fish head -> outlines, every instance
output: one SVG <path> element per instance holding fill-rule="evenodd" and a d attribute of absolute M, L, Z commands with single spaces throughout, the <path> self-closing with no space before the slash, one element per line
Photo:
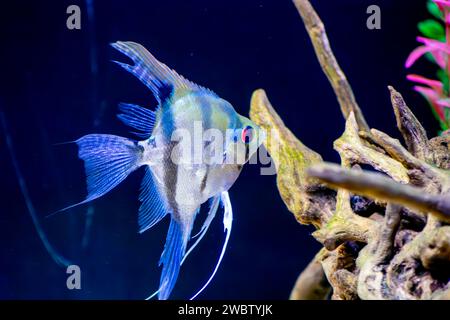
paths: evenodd
<path fill-rule="evenodd" d="M 231 130 L 229 134 L 227 148 L 226 146 L 227 162 L 233 161 L 234 164 L 239 165 L 243 165 L 253 156 L 264 141 L 265 141 L 266 137 L 264 130 L 251 120 L 243 116 L 239 116 L 239 126 Z"/>

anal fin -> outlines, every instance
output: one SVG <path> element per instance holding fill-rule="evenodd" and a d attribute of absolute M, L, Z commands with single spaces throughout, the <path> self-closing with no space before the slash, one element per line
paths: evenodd
<path fill-rule="evenodd" d="M 179 222 L 172 218 L 170 224 L 163 253 L 161 256 L 160 263 L 163 267 L 160 279 L 160 285 L 158 291 L 158 296 L 159 300 L 166 300 L 170 295 L 178 277 L 182 259 L 185 253 L 187 240 L 190 236 L 185 233 L 190 232 L 190 228 L 187 228 Z"/>

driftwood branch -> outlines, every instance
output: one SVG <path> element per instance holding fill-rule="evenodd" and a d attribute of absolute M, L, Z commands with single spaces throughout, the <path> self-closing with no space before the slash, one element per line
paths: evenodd
<path fill-rule="evenodd" d="M 334 142 L 334 147 L 339 153 L 344 164 L 348 163 L 353 164 L 357 163 L 369 165 L 387 174 L 397 181 L 405 183 L 409 182 L 409 178 L 407 173 L 407 169 L 403 167 L 401 163 L 395 159 L 381 152 L 379 148 L 373 146 L 367 143 L 359 136 L 356 120 L 352 112 L 346 122 L 345 130 L 342 136 Z"/>
<path fill-rule="evenodd" d="M 323 260 L 323 255 L 327 254 L 325 250 L 321 250 L 308 265 L 300 275 L 297 280 L 291 292 L 290 296 L 290 300 L 323 300 L 327 298 L 331 290 L 330 286 L 325 275 L 321 261 Z"/>
<path fill-rule="evenodd" d="M 277 114 L 269 101 L 264 90 L 255 90 L 252 96 L 251 102 L 250 117 L 261 127 L 267 132 L 271 133 L 266 140 L 265 145 L 275 164 L 277 172 L 277 185 L 282 198 L 289 209 L 300 223 L 319 226 L 325 223 L 331 215 L 334 208 L 335 202 L 333 197 L 334 191 L 323 188 L 317 180 L 309 178 L 306 174 L 306 168 L 314 164 L 320 163 L 323 161 L 321 156 L 301 143 L 288 128 L 286 128 L 282 120 Z M 318 193 L 324 195 L 323 197 L 313 196 Z M 329 196 L 325 196 L 328 192 Z"/>
<path fill-rule="evenodd" d="M 429 156 L 429 147 L 428 138 L 425 130 L 421 124 L 406 104 L 402 96 L 391 86 L 388 87 L 391 95 L 391 101 L 394 111 L 398 127 L 405 141 L 407 147 L 411 154 L 421 160 L 426 160 Z"/>
<path fill-rule="evenodd" d="M 424 193 L 423 189 L 398 183 L 378 173 L 349 170 L 333 164 L 322 164 L 311 167 L 308 170 L 309 175 L 318 179 L 335 188 L 344 188 L 354 193 L 379 199 L 384 201 L 396 203 L 424 212 L 430 212 L 447 221 L 450 221 L 450 194 L 438 195 Z"/>
<path fill-rule="evenodd" d="M 360 130 L 368 131 L 369 127 L 357 103 L 350 85 L 345 75 L 339 65 L 332 51 L 323 23 L 309 1 L 305 0 L 293 0 L 294 3 L 299 13 L 302 18 L 307 31 L 311 39 L 317 58 L 335 93 L 344 116 L 346 119 L 353 111 Z"/>
<path fill-rule="evenodd" d="M 346 120 L 345 131 L 333 144 L 341 159 L 341 166 L 323 162 L 321 156 L 304 145 L 284 124 L 269 101 L 263 89 L 255 91 L 252 97 L 250 115 L 252 120 L 268 132 L 268 139 L 264 144 L 276 165 L 277 173 L 277 185 L 282 199 L 300 223 L 314 225 L 317 229 L 312 235 L 324 246 L 299 277 L 291 294 L 291 299 L 322 299 L 327 296 L 328 284 L 332 289 L 331 299 L 450 299 L 450 176 L 450 132 L 429 140 L 423 127 L 406 104 L 400 93 L 389 87 L 392 105 L 398 127 L 406 146 L 399 141 L 376 129 L 369 130 L 351 89 L 331 50 L 323 24 L 308 0 L 293 0 L 310 36 L 319 61 L 333 88 Z M 360 165 L 370 166 L 377 172 L 362 170 Z"/>

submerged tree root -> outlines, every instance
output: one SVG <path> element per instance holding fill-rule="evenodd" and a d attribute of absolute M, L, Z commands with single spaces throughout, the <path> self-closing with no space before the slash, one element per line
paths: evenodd
<path fill-rule="evenodd" d="M 284 124 L 272 106 L 263 90 L 256 90 L 252 97 L 250 115 L 253 121 L 271 133 L 265 143 L 277 169 L 277 185 L 281 196 L 286 205 L 300 223 L 313 225 L 318 229 L 312 234 L 324 247 L 300 275 L 291 294 L 291 299 L 327 299 L 331 285 L 333 299 L 450 299 L 450 133 L 429 140 L 423 127 L 394 88 L 389 87 L 394 114 L 406 148 L 397 140 L 378 130 L 369 128 L 356 102 L 352 91 L 331 50 L 323 24 L 308 0 L 294 0 L 312 41 L 321 66 L 334 90 L 346 121 L 345 132 L 334 143 L 334 147 L 341 157 L 341 165 L 324 163 L 321 156 L 301 143 Z M 369 172 L 361 169 L 360 165 L 371 166 L 376 172 Z"/>

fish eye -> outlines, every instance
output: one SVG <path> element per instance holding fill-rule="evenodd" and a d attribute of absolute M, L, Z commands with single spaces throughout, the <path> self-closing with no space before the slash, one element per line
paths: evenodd
<path fill-rule="evenodd" d="M 241 136 L 241 140 L 246 144 L 250 143 L 253 139 L 254 135 L 254 131 L 253 127 L 249 126 L 246 126 L 242 131 Z"/>

